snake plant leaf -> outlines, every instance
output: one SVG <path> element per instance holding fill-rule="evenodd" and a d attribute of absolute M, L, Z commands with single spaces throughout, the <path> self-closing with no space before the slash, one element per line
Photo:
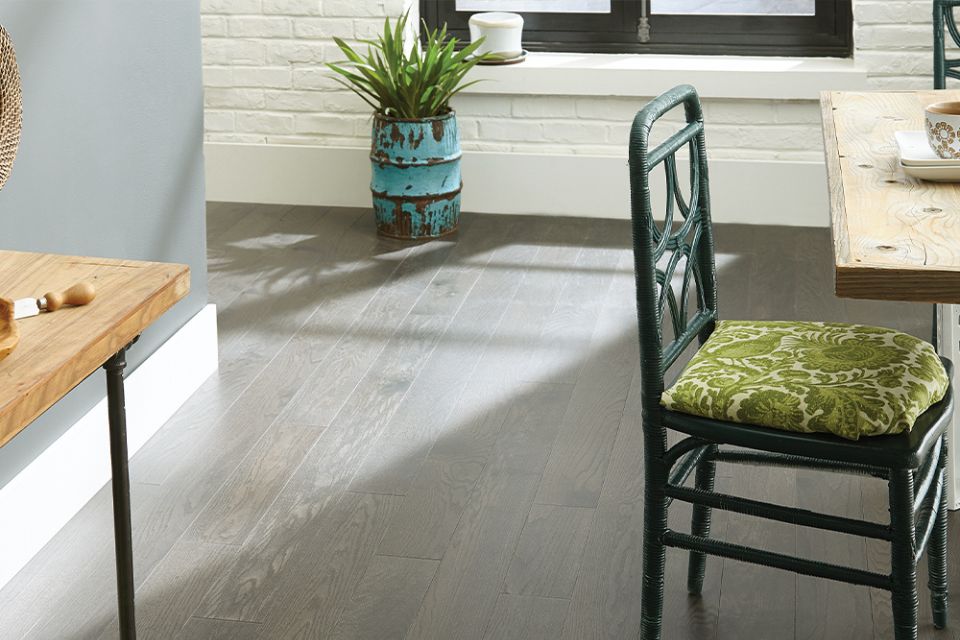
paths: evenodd
<path fill-rule="evenodd" d="M 448 112 L 450 99 L 465 88 L 478 82 L 464 82 L 466 75 L 483 57 L 475 54 L 482 41 L 471 43 L 461 48 L 459 40 L 450 36 L 446 25 L 431 30 L 424 23 L 422 40 L 409 43 L 405 42 L 409 17 L 409 11 L 394 21 L 385 19 L 382 33 L 374 39 L 359 40 L 368 48 L 364 55 L 338 37 L 333 40 L 347 59 L 338 63 L 326 63 L 338 83 L 357 94 L 377 111 L 389 116 L 403 118 L 420 118 L 436 116 Z"/>

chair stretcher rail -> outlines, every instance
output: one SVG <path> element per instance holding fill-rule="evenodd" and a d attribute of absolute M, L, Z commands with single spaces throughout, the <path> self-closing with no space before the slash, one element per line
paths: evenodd
<path fill-rule="evenodd" d="M 668 497 L 690 503 L 797 525 L 883 540 L 892 540 L 893 534 L 890 526 L 861 520 L 824 514 L 798 508 L 772 504 L 731 495 L 706 491 L 700 489 L 678 486 L 671 484 L 666 485 L 665 493 Z"/>
<path fill-rule="evenodd" d="M 887 590 L 892 590 L 891 577 L 881 574 L 833 564 L 807 560 L 786 555 L 747 547 L 717 540 L 699 537 L 668 530 L 663 535 L 663 543 L 668 546 L 679 548 L 790 571 L 803 575 L 818 577 Z"/>

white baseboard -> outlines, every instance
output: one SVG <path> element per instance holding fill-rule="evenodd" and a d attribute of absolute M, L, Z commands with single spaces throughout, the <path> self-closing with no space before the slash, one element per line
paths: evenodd
<path fill-rule="evenodd" d="M 629 218 L 629 186 L 627 161 L 623 158 L 603 156 L 465 152 L 463 158 L 464 185 L 462 207 L 466 211 L 486 213 Z M 359 148 L 209 143 L 205 144 L 207 200 L 215 201 L 302 205 L 370 207 L 368 150 Z M 822 163 L 794 161 L 770 162 L 747 160 L 719 159 L 710 163 L 712 209 L 715 222 L 827 227 L 829 215 L 825 167 Z"/>
<path fill-rule="evenodd" d="M 17 525 L 0 527 L 0 587 L 6 584 L 111 478 L 110 470 L 107 402 L 104 398 L 6 485 L 0 491 L 0 512 L 5 522 Z M 216 306 L 211 304 L 206 306 L 125 379 L 125 390 L 129 455 L 133 456 L 218 367 Z M 182 367 L 184 361 L 191 361 L 191 367 Z"/>

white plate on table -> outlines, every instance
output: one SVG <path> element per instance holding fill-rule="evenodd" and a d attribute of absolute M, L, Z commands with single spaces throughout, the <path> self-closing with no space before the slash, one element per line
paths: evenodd
<path fill-rule="evenodd" d="M 894 133 L 899 148 L 900 166 L 906 174 L 922 180 L 942 182 L 960 182 L 960 161 L 951 159 L 942 159 L 929 147 L 925 131 L 898 131 Z"/>

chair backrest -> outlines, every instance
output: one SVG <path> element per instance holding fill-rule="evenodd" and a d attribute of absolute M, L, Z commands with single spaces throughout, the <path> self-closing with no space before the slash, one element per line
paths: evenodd
<path fill-rule="evenodd" d="M 945 28 L 949 33 L 955 45 L 960 47 L 960 31 L 957 26 L 954 13 L 954 7 L 960 7 L 960 0 L 933 0 L 934 68 L 934 89 L 946 89 L 946 78 L 951 77 L 960 80 L 960 73 L 957 69 L 960 65 L 960 59 L 947 60 L 946 55 Z"/>
<path fill-rule="evenodd" d="M 716 280 L 707 166 L 702 108 L 696 91 L 691 85 L 681 85 L 658 97 L 637 113 L 631 129 L 629 151 L 632 219 L 642 384 L 642 407 L 645 429 L 663 430 L 657 417 L 666 372 L 696 337 L 703 343 L 713 330 L 717 316 Z M 652 149 L 650 144 L 652 127 L 664 114 L 681 105 L 685 108 L 685 125 Z M 651 175 L 660 164 L 666 179 L 662 220 L 655 214 L 651 197 Z M 684 197 L 682 184 L 677 171 L 677 154 L 686 148 L 689 152 L 689 202 Z M 695 311 L 688 302 L 692 298 L 697 302 Z M 671 319 L 667 326 L 664 321 L 667 316 Z"/>

